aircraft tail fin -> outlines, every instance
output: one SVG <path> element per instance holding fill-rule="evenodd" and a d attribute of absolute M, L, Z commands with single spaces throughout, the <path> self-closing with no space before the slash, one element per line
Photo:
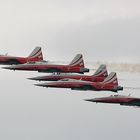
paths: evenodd
<path fill-rule="evenodd" d="M 69 65 L 71 66 L 75 66 L 84 67 L 84 63 L 82 54 L 77 54 L 74 58 Z"/>
<path fill-rule="evenodd" d="M 93 75 L 93 76 L 98 77 L 107 77 L 108 75 L 107 69 L 106 66 L 107 65 L 101 64 L 94 74 Z"/>
<path fill-rule="evenodd" d="M 116 92 L 120 90 L 123 90 L 123 87 L 118 85 L 118 83 L 117 74 L 115 72 L 111 72 L 108 76 L 109 77 L 105 77 L 107 78 L 101 83 L 103 84 L 102 88 L 112 90 L 110 91 Z"/>
<path fill-rule="evenodd" d="M 107 85 L 118 86 L 118 81 L 116 72 L 111 72 L 102 83 L 105 85 Z"/>
<path fill-rule="evenodd" d="M 31 52 L 32 53 L 28 56 L 29 60 L 36 59 L 34 60 L 39 61 L 43 60 L 43 56 L 42 52 L 41 47 L 37 47 Z"/>

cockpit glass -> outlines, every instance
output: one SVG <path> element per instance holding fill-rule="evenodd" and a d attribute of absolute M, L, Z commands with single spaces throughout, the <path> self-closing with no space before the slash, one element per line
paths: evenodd
<path fill-rule="evenodd" d="M 27 64 L 35 64 L 35 62 L 34 61 L 31 61 L 27 62 Z"/>
<path fill-rule="evenodd" d="M 69 79 L 63 79 L 60 81 L 69 81 Z"/>

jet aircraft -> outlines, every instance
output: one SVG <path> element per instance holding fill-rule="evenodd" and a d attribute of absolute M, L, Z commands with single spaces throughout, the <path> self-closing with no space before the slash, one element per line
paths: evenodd
<path fill-rule="evenodd" d="M 97 98 L 91 99 L 86 99 L 85 101 L 93 102 L 100 103 L 109 103 L 118 104 L 126 106 L 133 106 L 140 107 L 140 98 L 137 98 L 129 96 L 115 95 L 114 96 L 112 95 L 108 97 Z"/>
<path fill-rule="evenodd" d="M 120 90 L 123 90 L 123 87 L 119 86 L 118 83 L 117 77 L 115 72 L 111 72 L 108 77 L 107 76 L 103 82 L 97 82 L 85 81 L 81 80 L 69 79 L 63 79 L 58 81 L 46 83 L 40 84 L 34 84 L 37 86 L 46 87 L 61 88 L 71 88 L 73 90 L 86 90 L 101 91 L 111 91 L 116 92 Z"/>
<path fill-rule="evenodd" d="M 101 65 L 100 66 L 93 75 L 89 75 L 75 74 L 62 73 L 58 74 L 59 73 L 53 73 L 52 75 L 42 76 L 35 77 L 31 78 L 27 78 L 31 80 L 46 81 L 56 81 L 67 78 L 70 79 L 82 80 L 87 81 L 98 82 L 102 82 L 108 75 L 107 69 L 105 64 L 104 66 L 103 64 Z"/>
<path fill-rule="evenodd" d="M 77 54 L 74 59 L 73 59 L 69 65 L 62 65 L 54 64 L 50 64 L 46 62 L 30 62 L 23 64 L 12 66 L 7 67 L 3 67 L 4 69 L 17 70 L 33 71 L 43 72 L 48 73 L 52 73 L 56 72 L 61 73 L 59 72 L 64 73 L 81 73 L 83 74 L 85 72 L 89 72 L 89 69 L 84 67 L 84 63 L 82 54 Z"/>
<path fill-rule="evenodd" d="M 33 61 L 31 62 L 39 61 L 43 60 L 43 55 L 42 54 L 41 47 L 36 47 L 28 57 L 20 57 L 5 55 L 0 55 L 0 64 L 5 65 L 13 65 L 14 63 L 14 65 L 27 63 L 28 62 Z"/>

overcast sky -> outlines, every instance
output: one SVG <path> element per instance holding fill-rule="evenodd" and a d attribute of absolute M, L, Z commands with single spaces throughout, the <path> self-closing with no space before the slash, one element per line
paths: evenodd
<path fill-rule="evenodd" d="M 123 60 L 123 62 L 131 62 L 138 63 L 140 60 L 139 50 L 140 43 L 139 39 L 140 33 L 140 12 L 139 8 L 140 2 L 137 0 L 116 0 L 118 1 L 110 0 L 70 0 L 72 1 L 64 0 L 30 0 L 20 1 L 16 0 L 10 1 L 6 0 L 4 1 L 0 1 L 0 16 L 1 20 L 0 25 L 0 39 L 1 37 L 0 46 L 0 52 L 3 53 L 9 52 L 9 54 L 19 54 L 21 50 L 23 55 L 27 55 L 35 46 L 39 45 L 43 47 L 45 58 L 48 60 L 70 60 L 77 53 L 83 53 L 86 60 L 91 61 L 103 61 L 101 60 L 110 61 L 115 61 L 119 62 Z"/>
<path fill-rule="evenodd" d="M 140 63 L 140 38 L 140 1 L 136 0 L 21 0 L 0 0 L 0 54 L 8 53 L 11 55 L 27 56 L 35 46 L 42 46 L 43 52 L 45 59 L 56 61 L 69 61 L 74 57 L 76 53 L 81 53 L 84 55 L 85 61 L 100 61 L 115 62 Z M 117 105 L 96 104 L 92 103 L 84 102 L 83 99 L 86 99 L 111 95 L 111 92 L 88 92 L 74 91 L 63 89 L 53 89 L 39 88 L 32 85 L 38 82 L 29 81 L 25 78 L 41 75 L 36 72 L 16 72 L 0 69 L 0 83 L 1 87 L 0 98 L 0 139 L 3 140 L 65 140 L 113 140 L 133 140 L 131 139 L 139 140 L 139 134 L 140 126 L 139 122 L 140 114 L 138 108 L 128 107 L 124 107 Z M 137 81 L 118 81 L 122 85 L 135 87 L 139 86 L 140 74 L 121 73 L 117 73 L 119 78 L 134 79 Z M 139 98 L 139 91 L 129 90 L 124 90 L 121 94 L 129 95 L 130 93 Z"/>

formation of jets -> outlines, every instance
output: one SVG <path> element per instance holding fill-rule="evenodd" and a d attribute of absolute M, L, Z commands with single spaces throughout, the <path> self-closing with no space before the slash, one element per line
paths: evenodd
<path fill-rule="evenodd" d="M 68 78 L 66 79 L 72 79 L 81 80 L 95 82 L 102 82 L 108 75 L 108 74 L 107 70 L 106 65 L 101 65 L 96 71 L 94 74 L 89 76 L 90 75 L 76 74 L 66 73 L 62 73 L 56 74 L 58 73 L 54 73 L 50 75 L 45 76 L 41 76 L 29 78 L 27 78 L 31 80 L 44 81 L 56 81 L 64 79 Z"/>
<path fill-rule="evenodd" d="M 43 72 L 48 73 L 52 73 L 56 72 L 61 73 L 82 73 L 82 74 L 86 72 L 89 72 L 89 69 L 87 68 L 85 68 L 82 55 L 81 54 L 77 54 L 70 64 L 66 65 L 50 64 L 48 62 L 44 61 L 36 61 L 38 62 L 32 61 L 28 61 L 28 63 L 21 64 L 7 67 L 4 67 L 4 69 L 17 70 L 33 71 Z"/>
<path fill-rule="evenodd" d="M 69 79 L 65 78 L 67 79 L 63 79 L 53 82 L 46 83 L 40 84 L 34 84 L 37 86 L 59 88 L 69 88 L 73 90 L 86 90 L 101 91 L 111 91 L 116 92 L 120 90 L 123 90 L 123 87 L 119 86 L 118 85 L 117 76 L 116 78 L 116 74 L 117 73 L 113 72 L 111 73 L 110 73 L 108 77 L 102 82 L 94 82 L 81 80 Z"/>
<path fill-rule="evenodd" d="M 109 75 L 107 70 L 106 65 L 103 64 L 99 66 L 99 67 L 93 75 L 84 75 L 84 73 L 89 72 L 89 69 L 85 67 L 83 58 L 82 54 L 77 54 L 74 58 L 68 65 L 58 64 L 50 64 L 46 61 L 43 58 L 41 47 L 36 47 L 28 57 L 20 57 L 4 55 L 0 55 L 0 64 L 6 65 L 10 65 L 11 66 L 3 67 L 3 69 L 15 70 L 30 71 L 35 71 L 47 73 L 52 73 L 51 75 L 41 76 L 29 78 L 27 78 L 31 80 L 46 81 L 52 81 L 39 84 L 35 84 L 35 86 L 45 87 L 56 88 L 68 88 L 72 90 L 76 90 L 87 91 L 85 90 L 94 91 L 108 91 L 117 92 L 124 89 L 123 88 L 123 87 L 118 84 L 118 81 L 116 72 L 111 72 Z M 140 99 L 138 98 L 131 97 L 131 96 L 112 95 L 108 97 L 97 98 L 91 99 L 86 99 L 86 101 L 104 103 L 112 103 L 129 106 L 140 106 Z"/>

